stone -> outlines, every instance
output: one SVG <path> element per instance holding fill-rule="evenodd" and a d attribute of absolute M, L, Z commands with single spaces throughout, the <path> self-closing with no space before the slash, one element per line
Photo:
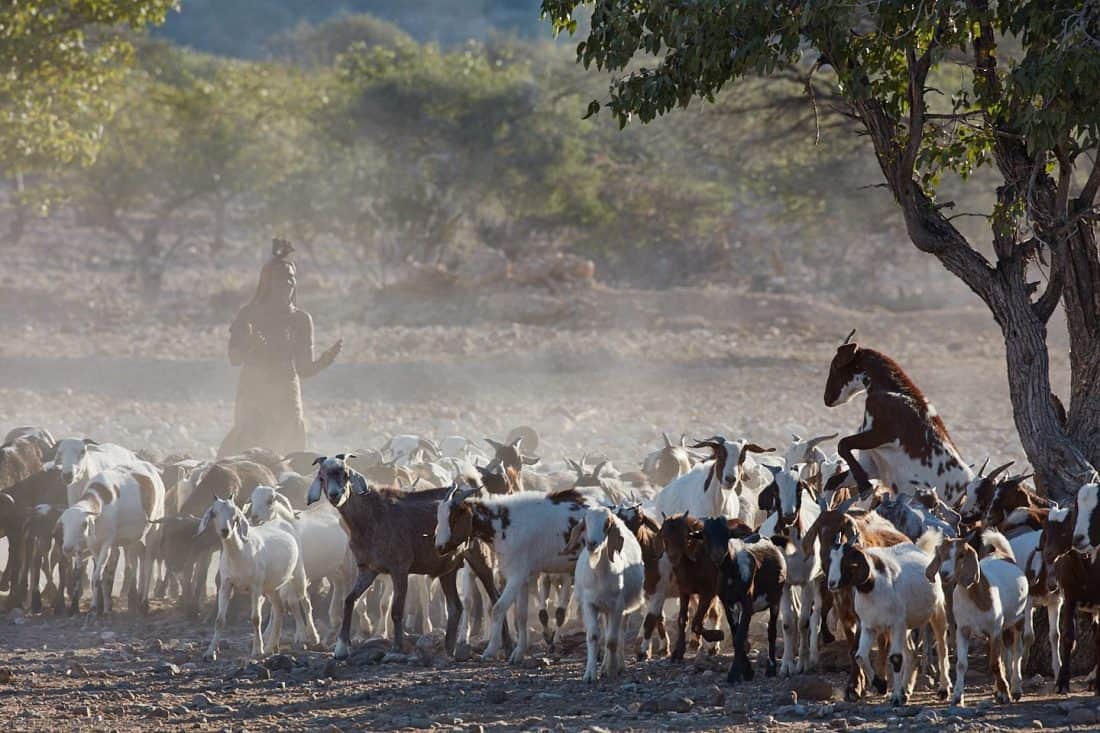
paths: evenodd
<path fill-rule="evenodd" d="M 22 625 L 25 619 L 24 611 L 20 608 L 13 608 L 8 615 L 9 622 L 15 625 Z"/>
<path fill-rule="evenodd" d="M 425 666 L 430 666 L 438 651 L 435 641 L 431 635 L 426 634 L 419 637 L 416 642 L 414 648 L 415 655 L 420 663 Z"/>
<path fill-rule="evenodd" d="M 10 668 L 4 667 L 6 668 L 0 668 L 0 684 L 12 684 L 15 676 L 14 671 Z"/>
<path fill-rule="evenodd" d="M 335 658 L 329 658 L 326 662 L 322 670 L 322 676 L 331 679 L 336 679 L 338 675 L 339 663 Z"/>
<path fill-rule="evenodd" d="M 198 693 L 191 698 L 191 707 L 195 709 L 201 709 L 211 706 L 212 702 L 206 694 Z"/>
<path fill-rule="evenodd" d="M 829 727 L 838 731 L 848 731 L 850 726 L 849 721 L 845 718 L 838 718 L 829 722 Z"/>
<path fill-rule="evenodd" d="M 66 673 L 68 677 L 79 679 L 88 677 L 88 673 L 86 669 L 83 665 L 77 663 L 70 666 Z"/>
<path fill-rule="evenodd" d="M 484 697 L 485 703 L 496 705 L 502 704 L 508 700 L 508 692 L 497 687 L 491 687 L 486 692 Z"/>
<path fill-rule="evenodd" d="M 180 667 L 176 664 L 168 662 L 162 662 L 154 667 L 154 672 L 172 677 L 176 676 L 180 674 Z"/>
<path fill-rule="evenodd" d="M 804 701 L 827 702 L 833 700 L 837 697 L 836 690 L 828 680 L 814 676 L 803 676 L 791 682 L 792 704 L 796 703 L 800 700 Z"/>
<path fill-rule="evenodd" d="M 922 711 L 915 716 L 915 721 L 924 725 L 932 726 L 934 727 L 940 725 L 940 716 L 935 710 L 927 709 Z"/>
<path fill-rule="evenodd" d="M 690 698 L 678 693 L 672 693 L 658 698 L 658 704 L 660 712 L 669 712 L 686 713 L 691 711 L 694 706 L 694 701 Z"/>
<path fill-rule="evenodd" d="M 696 695 L 695 702 L 701 705 L 711 707 L 720 707 L 724 705 L 725 701 L 725 692 L 720 686 L 712 684 L 699 691 Z"/>
<path fill-rule="evenodd" d="M 105 642 L 109 642 L 115 640 L 117 636 L 117 633 L 113 631 L 103 631 L 100 635 L 101 640 Z"/>
<path fill-rule="evenodd" d="M 274 654 L 262 661 L 263 666 L 272 671 L 291 671 L 298 665 L 297 660 L 292 656 L 285 654 Z"/>
<path fill-rule="evenodd" d="M 910 706 L 901 706 L 893 709 L 893 714 L 901 718 L 916 717 L 921 712 L 921 708 Z"/>
<path fill-rule="evenodd" d="M 456 646 L 454 654 L 454 661 L 459 662 L 465 662 L 469 661 L 473 658 L 474 654 L 472 649 L 468 643 L 463 642 L 457 645 Z"/>
<path fill-rule="evenodd" d="M 1096 710 L 1085 707 L 1079 707 L 1070 711 L 1067 715 L 1067 722 L 1071 725 L 1091 725 L 1100 722 L 1100 715 Z"/>
<path fill-rule="evenodd" d="M 233 707 L 226 705 L 213 705 L 206 709 L 206 712 L 210 714 L 229 714 L 237 711 Z"/>

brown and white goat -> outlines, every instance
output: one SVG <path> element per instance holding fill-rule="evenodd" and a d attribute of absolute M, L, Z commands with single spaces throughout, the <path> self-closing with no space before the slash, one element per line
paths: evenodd
<path fill-rule="evenodd" d="M 936 486 L 953 506 L 975 474 L 962 458 L 936 410 L 895 360 L 877 351 L 860 347 L 851 340 L 854 330 L 837 351 L 832 361 L 824 392 L 824 404 L 829 407 L 840 406 L 862 392 L 867 394 L 860 432 L 840 438 L 837 453 L 847 462 L 861 493 L 865 496 L 872 490 L 868 468 L 872 468 L 879 479 L 899 493 L 912 493 L 920 486 Z M 861 464 L 853 451 L 860 451 Z"/>

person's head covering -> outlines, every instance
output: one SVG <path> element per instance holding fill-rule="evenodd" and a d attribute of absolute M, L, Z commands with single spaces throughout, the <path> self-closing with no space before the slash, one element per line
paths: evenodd
<path fill-rule="evenodd" d="M 251 303 L 253 305 L 268 305 L 273 290 L 273 283 L 288 276 L 294 276 L 296 272 L 295 263 L 285 258 L 295 250 L 288 240 L 275 238 L 272 243 L 272 258 L 267 261 L 261 270 L 257 289 Z M 289 305 L 292 310 L 296 307 L 296 288 L 292 288 L 289 299 Z M 286 305 L 282 302 L 277 305 Z"/>

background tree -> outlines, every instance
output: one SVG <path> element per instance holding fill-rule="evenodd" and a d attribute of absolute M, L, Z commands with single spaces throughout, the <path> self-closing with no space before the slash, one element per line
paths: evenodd
<path fill-rule="evenodd" d="M 751 2 L 672 3 L 648 0 L 628 4 L 585 0 L 543 0 L 543 9 L 559 30 L 577 30 L 576 9 L 591 4 L 590 30 L 576 50 L 583 65 L 623 73 L 612 80 L 606 105 L 622 127 L 634 116 L 644 123 L 698 98 L 711 100 L 730 83 L 803 65 L 807 77 L 828 75 L 836 94 L 869 138 L 884 180 L 901 211 L 912 244 L 939 261 L 987 304 L 1005 338 L 1010 393 L 1020 440 L 1041 482 L 1055 498 L 1066 499 L 1100 464 L 1100 267 L 1095 232 L 1100 171 L 1100 4 L 1091 1 L 1045 0 L 894 2 L 763 0 Z M 936 199 L 947 176 L 969 177 L 988 165 L 996 175 L 990 186 L 995 201 L 984 228 L 989 247 L 977 247 L 957 227 L 950 214 L 953 203 Z M 1052 399 L 1045 326 L 1060 302 L 1065 312 L 1070 336 L 1071 391 L 1067 421 L 1063 423 Z M 1049 261 L 1046 283 L 1031 282 L 1028 270 Z M 594 100 L 588 110 L 594 114 L 602 105 Z"/>
<path fill-rule="evenodd" d="M 26 222 L 26 177 L 73 163 L 87 163 L 94 158 L 101 139 L 103 121 L 109 118 L 115 102 L 108 89 L 124 72 L 131 45 L 115 31 L 120 25 L 135 29 L 161 22 L 176 0 L 89 0 L 77 3 L 52 0 L 32 0 L 0 4 L 0 174 L 15 180 L 16 215 L 9 234 L 18 239 Z"/>

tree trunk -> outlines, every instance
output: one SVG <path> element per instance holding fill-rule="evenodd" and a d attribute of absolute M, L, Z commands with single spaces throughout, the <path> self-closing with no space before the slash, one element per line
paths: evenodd
<path fill-rule="evenodd" d="M 1071 391 L 1067 430 L 1094 467 L 1100 467 L 1100 253 L 1097 246 L 1095 231 L 1089 223 L 1081 221 L 1068 242 L 1066 284 L 1063 291 L 1063 301 L 1070 341 Z"/>

